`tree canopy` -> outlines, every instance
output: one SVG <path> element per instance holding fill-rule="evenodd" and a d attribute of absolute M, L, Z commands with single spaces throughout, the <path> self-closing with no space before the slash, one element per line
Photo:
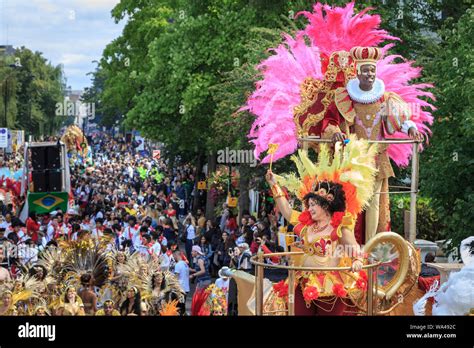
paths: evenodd
<path fill-rule="evenodd" d="M 87 95 L 97 102 L 104 124 L 111 125 L 125 115 L 125 126 L 139 130 L 145 137 L 163 142 L 171 155 L 178 154 L 185 160 L 192 160 L 225 147 L 251 149 L 246 136 L 255 117 L 245 112 L 238 112 L 260 77 L 255 69 L 256 64 L 271 53 L 268 49 L 282 43 L 281 33 L 293 31 L 304 26 L 305 18 L 295 16 L 299 11 L 312 9 L 313 2 L 302 0 L 176 0 L 122 0 L 111 12 L 116 21 L 127 21 L 122 35 L 107 45 L 94 76 L 94 84 Z M 440 216 L 452 219 L 447 231 L 455 243 L 468 233 L 468 227 L 474 218 L 474 213 L 465 219 L 463 214 L 473 202 L 472 185 L 465 180 L 472 167 L 472 99 L 467 94 L 472 83 L 472 12 L 469 0 L 433 0 L 381 1 L 370 0 L 355 4 L 358 12 L 370 6 L 382 17 L 381 27 L 403 40 L 390 51 L 426 67 L 420 81 L 434 83 L 437 108 L 432 140 L 421 158 L 421 193 L 432 198 Z M 276 164 L 282 171 L 290 169 L 289 159 L 283 159 Z M 331 5 L 345 5 L 347 0 L 323 1 Z"/>

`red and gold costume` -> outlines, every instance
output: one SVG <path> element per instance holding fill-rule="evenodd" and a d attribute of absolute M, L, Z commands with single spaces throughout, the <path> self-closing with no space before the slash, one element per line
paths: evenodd
<path fill-rule="evenodd" d="M 337 211 L 332 214 L 330 223 L 326 226 L 316 227 L 308 209 L 301 213 L 293 209 L 289 222 L 294 226 L 293 232 L 301 238 L 298 246 L 305 254 L 295 259 L 295 266 L 320 268 L 329 267 L 350 267 L 355 259 L 363 262 L 363 255 L 357 245 L 345 245 L 342 238 L 344 232 L 353 233 L 356 217 L 367 204 L 373 193 L 373 184 L 376 174 L 375 163 L 376 145 L 369 146 L 366 141 L 358 140 L 352 135 L 347 146 L 336 145 L 333 157 L 326 145 L 321 146 L 317 165 L 312 163 L 305 151 L 300 151 L 298 157 L 293 156 L 299 173 L 299 179 L 293 173 L 282 177 L 274 175 L 279 183 L 297 196 L 301 201 L 310 192 L 330 201 L 334 198 L 330 187 L 337 185 L 341 186 L 344 195 L 345 211 Z M 366 272 L 334 271 L 298 271 L 296 275 L 295 309 L 296 314 L 341 315 L 352 298 L 360 298 L 366 290 L 367 278 Z M 288 297 L 288 282 L 280 282 L 273 287 L 280 300 Z M 275 197 L 281 197 L 280 189 L 276 184 L 273 191 Z M 352 247 L 344 249 L 345 246 Z"/>
<path fill-rule="evenodd" d="M 412 127 L 417 128 L 414 122 L 410 121 L 410 111 L 408 106 L 397 93 L 385 91 L 385 86 L 382 80 L 376 79 L 372 90 L 364 91 L 359 88 L 359 82 L 358 78 L 352 78 L 342 87 L 337 88 L 334 92 L 334 101 L 327 114 L 328 123 L 322 126 L 322 137 L 331 138 L 336 133 L 355 134 L 358 139 L 365 139 L 375 141 L 384 140 L 387 135 L 392 135 L 396 132 L 408 133 L 408 129 Z M 390 222 L 389 199 L 388 194 L 379 192 L 388 192 L 388 178 L 395 176 L 390 163 L 387 144 L 380 144 L 376 159 L 376 167 L 378 171 L 374 189 L 375 194 L 365 214 L 365 243 L 374 236 L 376 232 L 386 231 L 390 230 Z M 358 70 L 363 65 L 375 65 L 382 56 L 381 49 L 374 47 L 353 47 L 350 52 L 351 58 Z"/>

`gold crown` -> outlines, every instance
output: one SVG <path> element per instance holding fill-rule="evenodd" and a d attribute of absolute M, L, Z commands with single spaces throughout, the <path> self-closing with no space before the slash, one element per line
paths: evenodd
<path fill-rule="evenodd" d="M 350 49 L 350 53 L 356 63 L 357 71 L 360 72 L 360 67 L 363 65 L 376 65 L 376 62 L 382 58 L 382 50 L 377 47 L 363 47 L 357 46 Z"/>

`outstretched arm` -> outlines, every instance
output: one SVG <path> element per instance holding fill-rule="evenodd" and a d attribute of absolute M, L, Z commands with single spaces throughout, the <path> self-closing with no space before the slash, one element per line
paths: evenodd
<path fill-rule="evenodd" d="M 290 205 L 283 192 L 277 183 L 275 178 L 271 170 L 267 170 L 266 179 L 272 191 L 274 200 L 275 200 L 277 207 L 283 216 L 287 221 L 291 221 L 292 209 Z"/>

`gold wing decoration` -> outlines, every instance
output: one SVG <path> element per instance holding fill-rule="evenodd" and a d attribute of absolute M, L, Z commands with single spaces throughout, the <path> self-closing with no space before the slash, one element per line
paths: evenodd
<path fill-rule="evenodd" d="M 61 141 L 65 144 L 68 152 L 75 152 L 83 149 L 78 149 L 78 146 L 82 143 L 86 144 L 83 155 L 88 155 L 88 144 L 87 140 L 82 131 L 77 125 L 70 125 L 66 130 L 62 137 L 61 136 Z"/>
<path fill-rule="evenodd" d="M 164 293 L 171 292 L 175 293 L 179 302 L 184 302 L 185 300 L 185 293 L 180 284 L 178 279 L 176 275 L 169 271 L 162 271 L 165 283 L 165 286 L 163 290 L 162 290 Z"/>
<path fill-rule="evenodd" d="M 330 57 L 322 55 L 322 61 L 323 71 L 326 69 L 323 80 L 318 80 L 312 77 L 307 77 L 300 86 L 301 103 L 293 109 L 295 125 L 296 123 L 298 137 L 305 137 L 311 135 L 322 136 L 322 131 L 320 122 L 326 117 L 329 105 L 334 102 L 335 91 L 338 87 L 342 87 L 346 85 L 349 80 L 356 77 L 355 70 L 355 65 L 348 51 L 337 51 L 332 53 Z"/>
<path fill-rule="evenodd" d="M 53 247 L 49 247 L 42 251 L 39 258 L 38 264 L 46 268 L 48 281 L 61 284 L 63 288 L 72 285 L 76 287 L 80 286 L 80 276 L 86 273 L 90 273 L 94 280 L 94 285 L 100 287 L 106 282 L 111 271 L 111 265 L 113 264 L 112 255 L 107 249 L 108 239 L 104 238 L 100 241 L 92 239 L 87 239 L 80 241 L 59 241 L 58 248 Z"/>
<path fill-rule="evenodd" d="M 41 251 L 37 265 L 43 266 L 47 272 L 47 279 L 51 282 L 53 278 L 54 280 L 61 279 L 63 271 L 63 267 L 62 266 L 65 260 L 66 254 L 59 248 L 51 246 Z"/>
<path fill-rule="evenodd" d="M 97 305 L 98 307 L 102 307 L 105 301 L 110 300 L 112 300 L 115 304 L 119 304 L 121 300 L 121 294 L 119 290 L 116 286 L 114 286 L 109 283 L 107 283 L 97 291 Z"/>
<path fill-rule="evenodd" d="M 100 287 L 106 282 L 111 271 L 109 259 L 111 258 L 111 254 L 106 249 L 108 241 L 107 238 L 103 238 L 99 241 L 94 239 L 87 239 L 80 241 L 75 241 L 63 242 L 62 247 L 66 255 L 63 264 L 63 268 L 66 276 L 65 280 L 65 284 L 69 285 L 78 285 L 78 283 L 80 276 L 86 273 L 90 273 L 92 276 L 94 281 L 94 285 Z"/>
<path fill-rule="evenodd" d="M 129 287 L 136 287 L 140 292 L 142 298 L 146 298 L 151 297 L 152 289 L 151 281 L 153 274 L 159 270 L 159 264 L 152 259 L 146 259 L 142 257 L 139 253 L 135 252 L 129 256 L 123 264 L 118 264 L 117 267 L 119 272 L 128 279 Z"/>
<path fill-rule="evenodd" d="M 377 293 L 377 314 L 381 315 L 389 313 L 401 303 L 417 282 L 420 271 L 420 257 L 418 252 L 413 246 L 401 236 L 393 232 L 383 232 L 378 234 L 367 243 L 364 248 L 364 252 L 368 254 L 368 257 L 371 263 L 378 262 L 382 262 L 376 271 Z M 352 299 L 359 309 L 366 311 L 366 296 Z"/>
<path fill-rule="evenodd" d="M 169 271 L 161 271 L 161 258 L 145 258 L 139 253 L 133 253 L 124 264 L 117 265 L 119 272 L 128 279 L 129 288 L 133 286 L 140 290 L 141 299 L 148 304 L 152 314 L 158 314 L 163 310 L 167 303 L 171 306 L 171 301 L 175 300 L 179 303 L 185 303 L 185 292 L 181 287 L 178 279 L 175 274 Z M 172 307 L 168 307 L 164 310 L 168 314 L 167 310 L 171 311 Z"/>
<path fill-rule="evenodd" d="M 14 314 L 14 312 L 20 315 L 28 315 L 33 309 L 35 303 L 41 300 L 43 289 L 44 291 L 44 284 L 33 276 L 27 275 L 13 280 L 7 281 L 2 284 L 0 288 L 0 294 L 10 293 L 12 297 L 12 310 L 10 314 Z"/>

